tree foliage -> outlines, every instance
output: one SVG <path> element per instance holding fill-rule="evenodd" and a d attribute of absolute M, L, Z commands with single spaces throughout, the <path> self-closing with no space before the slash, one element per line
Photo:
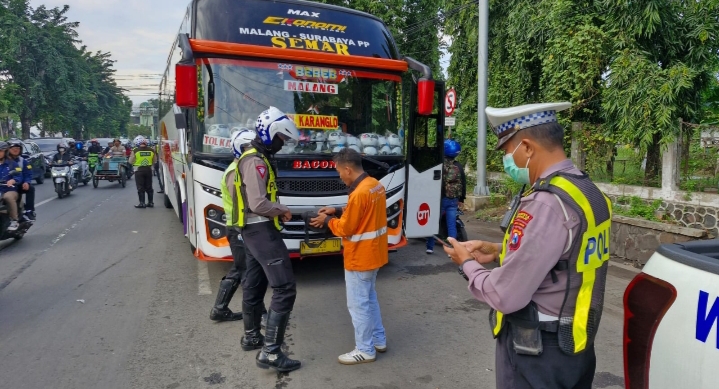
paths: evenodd
<path fill-rule="evenodd" d="M 671 141 L 678 132 L 678 118 L 698 121 L 712 112 L 712 100 L 717 101 L 717 61 L 719 57 L 719 1 L 697 1 L 643 0 L 631 2 L 611 0 L 491 0 L 490 4 L 489 27 L 488 106 L 501 107 L 548 101 L 571 101 L 573 108 L 559 116 L 566 129 L 573 120 L 592 124 L 592 143 L 602 143 L 602 156 L 608 143 L 621 142 L 655 151 L 647 165 L 647 176 L 657 176 L 658 145 Z M 446 21 L 445 32 L 451 36 L 449 75 L 449 84 L 457 89 L 459 96 L 457 137 L 465 149 L 476 150 L 477 109 L 477 53 L 478 9 L 475 5 L 465 9 L 456 17 Z M 494 152 L 495 137 L 488 137 L 489 169 L 501 170 L 501 153 Z M 447 0 L 447 8 L 468 4 L 468 0 Z M 462 153 L 469 162 L 475 155 Z"/>
<path fill-rule="evenodd" d="M 66 131 L 77 137 L 87 137 L 115 133 L 122 130 L 129 120 L 129 102 L 115 82 L 113 64 L 109 53 L 89 53 L 79 40 L 77 32 L 78 23 L 67 21 L 68 6 L 47 9 L 44 5 L 33 9 L 27 0 L 0 0 L 0 110 L 6 114 L 16 114 L 20 119 L 23 137 L 29 137 L 30 127 L 39 123 L 44 131 Z"/>

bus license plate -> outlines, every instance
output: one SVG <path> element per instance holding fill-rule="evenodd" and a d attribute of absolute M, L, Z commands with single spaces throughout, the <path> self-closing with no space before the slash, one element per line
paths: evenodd
<path fill-rule="evenodd" d="M 328 254 L 337 253 L 341 252 L 341 239 L 337 238 L 333 238 L 322 241 L 323 240 L 309 240 L 310 244 L 308 245 L 303 241 L 300 242 L 300 254 L 303 256 L 307 255 Z"/>

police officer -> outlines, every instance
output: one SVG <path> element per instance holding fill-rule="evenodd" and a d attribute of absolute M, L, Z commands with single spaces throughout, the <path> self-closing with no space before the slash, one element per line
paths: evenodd
<path fill-rule="evenodd" d="M 609 254 L 609 230 L 611 223 L 611 202 L 595 185 L 566 158 L 563 147 L 563 128 L 557 123 L 556 112 L 569 108 L 571 103 L 530 104 L 506 109 L 487 108 L 486 113 L 499 139 L 498 148 L 504 151 L 504 171 L 515 181 L 532 187 L 522 193 L 521 199 L 511 213 L 511 220 L 502 243 L 475 241 L 463 243 L 448 239 L 455 249 L 444 248 L 469 279 L 469 290 L 477 299 L 491 306 L 490 325 L 496 340 L 496 382 L 498 388 L 591 388 L 596 365 L 594 341 L 600 320 Z M 489 271 L 482 265 L 496 260 L 500 266 Z"/>
<path fill-rule="evenodd" d="M 210 312 L 210 319 L 216 321 L 225 321 L 242 320 L 242 312 L 234 313 L 227 307 L 240 284 L 245 272 L 246 266 L 245 262 L 246 258 L 244 245 L 239 235 L 240 231 L 232 217 L 234 211 L 233 206 L 233 200 L 237 194 L 235 184 L 239 177 L 236 173 L 239 159 L 244 151 L 257 136 L 254 130 L 245 129 L 234 134 L 232 140 L 232 148 L 235 158 L 225 171 L 220 185 L 224 210 L 227 220 L 228 239 L 233 258 L 233 264 L 229 271 L 221 280 L 215 304 Z"/>
<path fill-rule="evenodd" d="M 135 167 L 135 179 L 138 192 L 139 204 L 134 208 L 154 208 L 153 196 L 152 176 L 152 166 L 155 162 L 157 157 L 153 149 L 148 146 L 148 142 L 143 136 L 139 135 L 135 138 L 134 143 L 137 147 L 135 148 L 130 156 L 128 163 Z M 147 206 L 145 203 L 145 194 L 147 194 Z"/>
<path fill-rule="evenodd" d="M 32 184 L 33 176 L 32 167 L 28 160 L 27 160 L 22 157 L 23 143 L 19 140 L 14 139 L 8 141 L 9 149 L 9 158 L 15 161 L 15 162 L 22 170 L 22 181 L 20 179 L 19 196 L 25 195 L 25 210 L 22 216 L 25 220 L 35 220 L 36 218 L 34 205 L 35 197 L 35 188 Z"/>
<path fill-rule="evenodd" d="M 281 349 L 288 321 L 296 296 L 296 285 L 289 253 L 282 239 L 280 220 L 287 221 L 291 220 L 291 212 L 287 207 L 278 203 L 274 169 L 269 162 L 268 157 L 280 151 L 285 141 L 290 139 L 299 140 L 299 133 L 293 121 L 274 106 L 259 115 L 255 128 L 259 136 L 250 143 L 252 147 L 240 155 L 237 170 L 241 181 L 235 183 L 236 191 L 233 207 L 232 224 L 241 228 L 241 235 L 246 248 L 246 277 L 243 283 L 243 315 L 245 334 L 240 344 L 245 351 L 262 348 L 256 357 L 257 366 L 267 369 L 271 367 L 281 372 L 288 372 L 300 368 L 301 363 L 286 356 Z M 265 336 L 260 333 L 262 305 L 268 284 L 273 288 L 273 296 L 268 313 Z"/>

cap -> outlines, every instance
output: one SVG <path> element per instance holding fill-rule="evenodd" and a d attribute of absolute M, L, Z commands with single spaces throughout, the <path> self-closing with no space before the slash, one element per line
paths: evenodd
<path fill-rule="evenodd" d="M 493 128 L 493 132 L 499 138 L 497 150 L 514 135 L 521 130 L 543 124 L 557 121 L 556 112 L 562 111 L 569 108 L 573 105 L 568 102 L 557 102 L 553 103 L 546 103 L 530 104 L 507 108 L 497 108 L 487 107 L 485 110 L 487 117 Z"/>

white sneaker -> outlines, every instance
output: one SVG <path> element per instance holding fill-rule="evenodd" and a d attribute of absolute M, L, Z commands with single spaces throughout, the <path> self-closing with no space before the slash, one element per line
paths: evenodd
<path fill-rule="evenodd" d="M 387 350 L 387 345 L 378 345 L 376 343 L 374 347 L 377 352 L 381 353 L 385 353 Z"/>
<path fill-rule="evenodd" d="M 427 249 L 426 252 L 428 254 L 433 254 L 434 252 L 433 250 L 429 249 Z"/>
<path fill-rule="evenodd" d="M 12 220 L 9 225 L 7 229 L 9 231 L 15 231 L 19 228 L 19 224 L 18 221 L 14 220 Z"/>
<path fill-rule="evenodd" d="M 348 353 L 339 356 L 338 360 L 341 364 L 348 365 L 352 365 L 356 364 L 374 362 L 376 359 L 376 355 L 371 355 L 360 351 L 356 349 Z"/>

